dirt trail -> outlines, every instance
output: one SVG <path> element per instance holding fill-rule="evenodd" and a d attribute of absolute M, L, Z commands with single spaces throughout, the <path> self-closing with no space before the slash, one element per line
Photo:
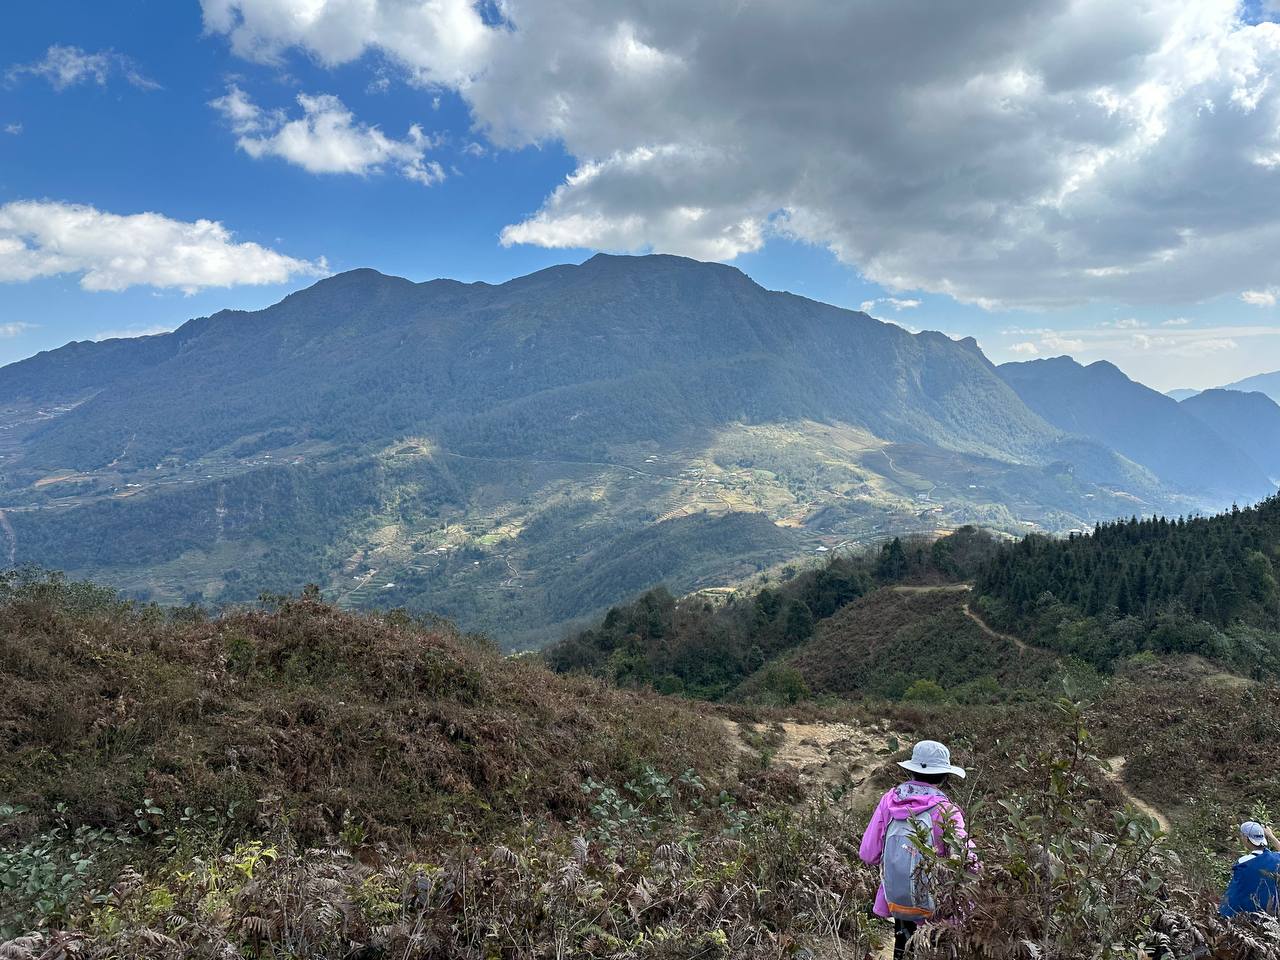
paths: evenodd
<path fill-rule="evenodd" d="M 882 724 L 814 723 L 785 721 L 772 725 L 745 725 L 748 738 L 753 732 L 770 745 L 771 761 L 774 765 L 794 769 L 807 795 L 815 796 L 839 789 L 842 803 L 854 806 L 874 798 L 874 789 L 869 784 L 871 775 L 905 739 Z M 759 750 L 744 739 L 744 725 L 726 719 L 725 724 L 732 741 L 741 753 L 755 755 Z"/>
<path fill-rule="evenodd" d="M 1109 780 L 1137 810 L 1156 821 L 1163 832 L 1167 833 L 1171 832 L 1172 826 L 1167 817 L 1155 807 L 1135 795 L 1124 781 L 1123 776 L 1127 758 L 1123 756 L 1115 756 L 1103 762 L 1103 771 Z"/>
<path fill-rule="evenodd" d="M 967 601 L 963 607 L 964 614 L 971 620 L 987 635 L 993 638 L 1014 644 L 1020 652 L 1024 653 L 1028 652 L 1028 645 L 1023 641 L 1012 635 L 998 632 L 985 623 L 978 614 L 973 611 Z"/>
<path fill-rule="evenodd" d="M 1029 649 L 1027 643 L 1012 635 L 998 632 L 985 623 L 966 600 L 963 606 L 963 612 L 971 620 L 989 637 L 1016 645 L 1019 651 L 1025 653 Z M 941 592 L 968 593 L 974 588 L 969 584 L 946 584 L 944 585 L 897 585 L 891 588 L 894 592 L 907 593 Z"/>

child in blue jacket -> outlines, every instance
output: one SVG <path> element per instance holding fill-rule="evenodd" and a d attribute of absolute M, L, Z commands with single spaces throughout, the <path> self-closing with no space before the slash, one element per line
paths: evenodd
<path fill-rule="evenodd" d="M 1238 913 L 1260 912 L 1280 916 L 1280 895 L 1277 884 L 1277 877 L 1280 872 L 1280 842 L 1270 828 L 1254 821 L 1248 821 L 1240 825 L 1240 832 L 1246 852 L 1234 865 L 1231 880 L 1220 905 L 1220 914 L 1230 918 Z"/>

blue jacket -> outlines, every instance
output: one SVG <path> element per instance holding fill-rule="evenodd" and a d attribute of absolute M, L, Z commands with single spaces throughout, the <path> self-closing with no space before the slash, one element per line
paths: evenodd
<path fill-rule="evenodd" d="M 1231 880 L 1220 905 L 1220 913 L 1226 918 L 1242 912 L 1262 912 L 1274 914 L 1280 909 L 1280 895 L 1277 888 L 1277 876 L 1280 872 L 1280 853 L 1268 850 L 1253 853 L 1240 858 L 1234 866 Z"/>

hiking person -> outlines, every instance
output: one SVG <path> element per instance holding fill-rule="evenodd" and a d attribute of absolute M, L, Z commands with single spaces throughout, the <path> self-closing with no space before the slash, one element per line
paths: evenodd
<path fill-rule="evenodd" d="M 950 826 L 954 840 L 966 843 L 967 837 L 963 812 L 946 796 L 945 789 L 952 777 L 965 778 L 966 770 L 952 764 L 949 749 L 938 741 L 924 740 L 914 745 L 911 758 L 898 764 L 914 776 L 884 794 L 861 840 L 859 855 L 866 864 L 882 867 L 882 878 L 873 911 L 877 916 L 894 921 L 894 960 L 903 960 L 909 942 L 919 923 L 932 918 L 935 907 L 934 898 L 920 875 L 921 853 L 913 839 L 921 833 L 932 837 L 934 849 L 940 854 L 946 854 L 945 831 Z"/>
<path fill-rule="evenodd" d="M 1255 821 L 1246 821 L 1239 826 L 1239 833 L 1246 852 L 1233 866 L 1232 877 L 1220 904 L 1220 915 L 1228 918 L 1240 913 L 1260 912 L 1275 915 L 1280 914 L 1280 894 L 1277 887 L 1277 876 L 1280 872 L 1280 842 L 1271 828 Z"/>

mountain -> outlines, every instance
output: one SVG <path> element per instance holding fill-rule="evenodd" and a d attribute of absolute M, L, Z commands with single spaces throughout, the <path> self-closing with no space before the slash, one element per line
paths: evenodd
<path fill-rule="evenodd" d="M 1165 395 L 1176 401 L 1180 402 L 1195 396 L 1202 391 L 1186 388 L 1177 389 L 1166 391 Z"/>
<path fill-rule="evenodd" d="M 1280 371 L 1275 372 L 1262 374 L 1251 377 L 1226 385 L 1221 389 L 1248 392 L 1262 392 L 1280 404 Z"/>
<path fill-rule="evenodd" d="M 198 458 L 255 432 L 285 428 L 297 438 L 358 445 L 370 438 L 429 430 L 463 453 L 583 456 L 584 443 L 602 453 L 607 443 L 673 438 L 683 432 L 731 421 L 836 418 L 897 442 L 921 442 L 984 455 L 1033 457 L 1051 446 L 1055 432 L 1015 401 L 971 339 L 957 343 L 938 333 L 911 334 L 894 325 L 790 295 L 763 290 L 734 268 L 667 257 L 622 258 L 599 256 L 578 267 L 557 267 L 498 286 L 440 281 L 418 284 L 363 269 L 329 278 L 259 313 L 226 312 L 186 324 L 175 333 L 136 341 L 77 344 L 12 365 L 0 373 L 0 402 L 87 398 L 74 412 L 42 430 L 26 457 L 32 464 L 92 471 L 114 461 L 143 465 L 167 456 Z"/>
<path fill-rule="evenodd" d="M 441 612 L 514 643 L 539 640 L 663 578 L 677 592 L 724 584 L 822 547 L 974 523 L 1009 531 L 1073 529 L 1129 512 L 1197 506 L 1147 469 L 1090 437 L 1070 436 L 1023 403 L 972 340 L 922 333 L 757 285 L 735 268 L 667 256 L 600 256 L 496 285 L 440 280 L 418 283 L 364 269 L 329 277 L 259 312 L 225 311 L 151 338 L 72 344 L 0 369 L 0 555 L 119 582 L 133 596 L 165 602 L 236 602 L 314 582 L 343 606 L 397 605 Z M 1257 488 L 1246 470 L 1230 493 L 1242 498 Z"/>
<path fill-rule="evenodd" d="M 1219 389 L 1202 392 L 1181 402 L 1180 407 L 1191 414 L 1248 455 L 1268 472 L 1274 485 L 1280 485 L 1280 406 L 1264 393 Z"/>
<path fill-rule="evenodd" d="M 1002 364 L 998 372 L 1029 407 L 1061 430 L 1103 443 L 1145 467 L 1170 484 L 1222 505 L 1237 501 L 1253 502 L 1275 492 L 1270 473 L 1245 451 L 1221 436 L 1174 400 L 1128 378 L 1112 364 L 1101 360 L 1084 367 L 1068 356 Z"/>

